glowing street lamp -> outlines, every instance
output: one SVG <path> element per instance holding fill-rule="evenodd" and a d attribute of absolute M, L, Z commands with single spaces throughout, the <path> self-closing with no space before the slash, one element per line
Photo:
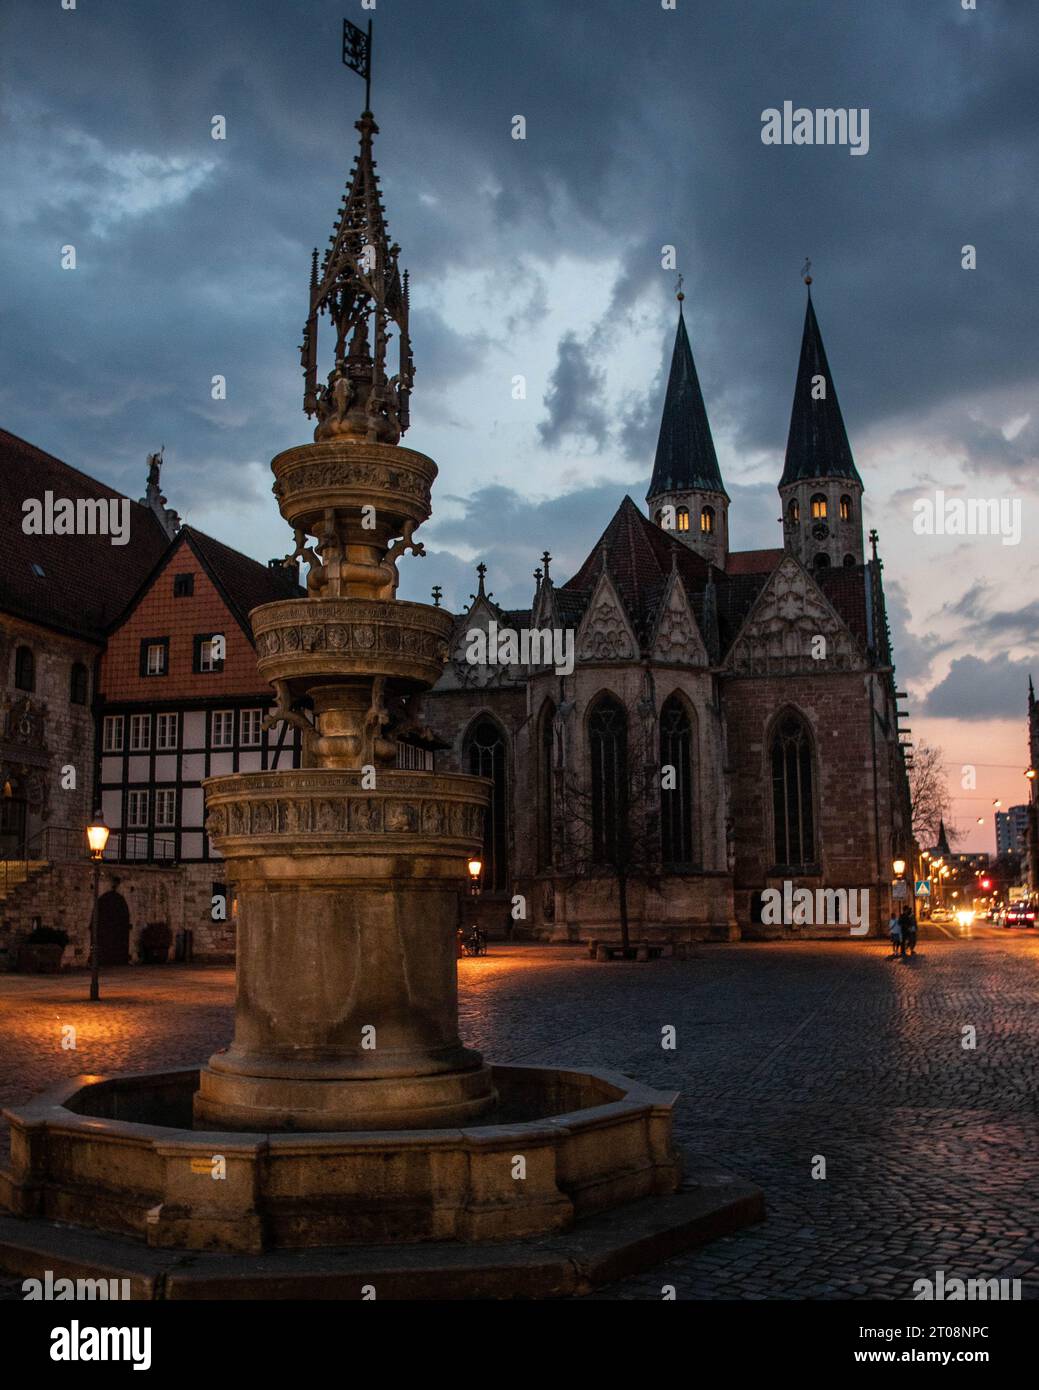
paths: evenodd
<path fill-rule="evenodd" d="M 86 828 L 86 837 L 94 865 L 93 878 L 93 908 L 90 926 L 90 947 L 91 969 L 90 1000 L 95 1003 L 99 998 L 98 908 L 100 866 L 111 831 L 105 822 L 102 814 L 98 810 Z"/>
<path fill-rule="evenodd" d="M 480 889 L 480 881 L 483 865 L 481 859 L 475 857 L 468 860 L 468 870 L 470 878 L 470 894 L 474 896 L 478 896 Z"/>
<path fill-rule="evenodd" d="M 896 878 L 901 878 L 905 871 L 906 861 L 901 858 L 896 858 L 893 862 L 893 871 Z"/>

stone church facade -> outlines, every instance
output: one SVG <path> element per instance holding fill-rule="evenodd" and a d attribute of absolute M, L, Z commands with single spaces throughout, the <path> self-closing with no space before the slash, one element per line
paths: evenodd
<path fill-rule="evenodd" d="M 732 553 L 728 547 L 728 496 L 720 472 L 681 308 L 646 515 L 627 496 L 577 574 L 557 585 L 546 552 L 529 610 L 502 610 L 484 586 L 483 566 L 472 605 L 457 617 L 450 661 L 425 705 L 426 719 L 441 743 L 437 766 L 491 776 L 495 791 L 485 833 L 483 891 L 478 910 L 488 929 L 560 940 L 618 939 L 622 864 L 630 939 L 666 943 L 744 937 L 847 937 L 848 914 L 791 913 L 775 922 L 768 889 L 869 890 L 869 934 L 881 933 L 890 910 L 891 862 L 912 849 L 908 780 L 898 724 L 898 700 L 875 533 L 869 559 L 863 553 L 861 490 L 809 292 L 784 471 L 780 483 L 784 544 L 774 549 Z M 502 633 L 551 632 L 574 641 L 574 669 L 548 664 L 541 650 L 525 665 L 502 642 Z M 486 633 L 503 660 L 483 661 L 477 633 Z"/>

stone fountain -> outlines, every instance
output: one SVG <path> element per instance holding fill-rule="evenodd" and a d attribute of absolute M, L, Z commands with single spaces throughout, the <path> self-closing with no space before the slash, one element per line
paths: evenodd
<path fill-rule="evenodd" d="M 467 860 L 480 851 L 489 784 L 484 778 L 397 768 L 398 745 L 425 740 L 420 701 L 442 670 L 453 625 L 449 612 L 396 598 L 397 563 L 406 552 L 423 553 L 413 533 L 428 518 L 435 463 L 402 445 L 413 379 L 407 282 L 386 229 L 372 151 L 376 125 L 369 111 L 357 123 L 361 144 L 327 254 L 312 262 L 309 316 L 302 346 L 306 412 L 318 419 L 313 440 L 273 459 L 274 495 L 308 571 L 306 597 L 265 604 L 250 614 L 261 673 L 275 691 L 269 725 L 285 720 L 304 729 L 302 768 L 216 777 L 205 783 L 210 840 L 224 857 L 238 907 L 237 987 L 233 1041 L 198 1070 L 76 1079 L 7 1114 L 12 1130 L 11 1167 L 0 1175 L 0 1198 L 19 1219 L 0 1228 L 0 1266 L 19 1267 L 48 1240 L 51 1268 L 60 1255 L 50 1223 L 63 1221 L 101 1234 L 90 1268 L 133 1265 L 134 1247 L 169 1253 L 150 1296 L 240 1296 L 262 1277 L 250 1259 L 265 1252 L 354 1250 L 357 1269 L 385 1268 L 387 1246 L 421 1247 L 409 1266 L 408 1293 L 559 1293 L 596 1282 L 574 1250 L 594 1250 L 601 1280 L 758 1217 L 760 1193 L 723 1175 L 704 1175 L 681 1192 L 681 1164 L 671 1138 L 675 1097 L 608 1073 L 488 1064 L 458 1038 L 455 931 Z M 327 314 L 336 333 L 332 367 L 323 383 L 317 377 L 317 324 Z M 180 1251 L 234 1252 L 241 1262 L 230 1269 L 183 1261 Z M 297 1296 L 328 1271 L 295 1263 L 284 1278 Z M 397 371 L 388 378 L 387 353 L 396 335 Z"/>

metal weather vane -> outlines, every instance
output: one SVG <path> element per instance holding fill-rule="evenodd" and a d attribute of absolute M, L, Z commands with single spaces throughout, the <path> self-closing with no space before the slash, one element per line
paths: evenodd
<path fill-rule="evenodd" d="M 399 270 L 400 247 L 389 239 L 371 145 L 379 129 L 367 104 L 370 93 L 372 37 L 344 20 L 343 63 L 366 80 L 366 110 L 354 125 L 360 134 L 360 146 L 324 258 L 313 252 L 310 285 L 310 307 L 300 350 L 305 381 L 304 410 L 308 416 L 317 416 L 316 440 L 346 436 L 394 444 L 407 429 L 414 368 L 408 326 L 409 300 L 407 273 Z M 318 381 L 318 319 L 327 313 L 335 331 L 334 361 L 324 383 Z M 398 338 L 397 373 L 387 376 L 387 356 L 394 328 Z"/>

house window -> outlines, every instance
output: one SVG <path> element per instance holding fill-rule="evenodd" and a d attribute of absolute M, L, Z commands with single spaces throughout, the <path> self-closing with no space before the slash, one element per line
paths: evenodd
<path fill-rule="evenodd" d="M 88 684 L 88 675 L 86 666 L 82 663 L 77 662 L 72 665 L 70 680 L 70 702 L 79 705 L 87 704 Z"/>
<path fill-rule="evenodd" d="M 482 718 L 476 725 L 467 739 L 465 755 L 470 773 L 491 778 L 493 783 L 490 804 L 484 818 L 483 879 L 485 888 L 490 891 L 504 891 L 508 885 L 507 828 L 508 793 L 505 738 L 500 728 L 493 720 Z"/>
<path fill-rule="evenodd" d="M 689 512 L 687 507 L 683 506 L 679 506 L 676 511 L 676 530 L 686 533 L 689 529 Z"/>
<path fill-rule="evenodd" d="M 176 789 L 160 789 L 155 792 L 155 827 L 172 827 L 176 821 Z"/>
<path fill-rule="evenodd" d="M 149 795 L 148 791 L 128 791 L 127 796 L 127 827 L 132 828 L 146 828 L 148 824 L 148 803 Z"/>
<path fill-rule="evenodd" d="M 173 582 L 173 598 L 188 597 L 193 595 L 194 577 L 194 573 L 175 574 Z"/>
<path fill-rule="evenodd" d="M 140 675 L 149 677 L 164 676 L 168 671 L 168 651 L 169 641 L 168 637 L 142 639 L 140 646 Z"/>
<path fill-rule="evenodd" d="M 150 714 L 135 714 L 130 717 L 130 752 L 145 751 L 150 750 L 151 720 Z"/>
<path fill-rule="evenodd" d="M 825 519 L 827 516 L 827 500 L 825 496 L 821 494 L 816 494 L 812 496 L 810 503 L 812 519 Z"/>
<path fill-rule="evenodd" d="M 263 714 L 262 709 L 248 709 L 240 711 L 240 742 L 243 747 L 255 747 L 261 745 L 261 729 Z"/>
<path fill-rule="evenodd" d="M 714 530 L 715 516 L 714 509 L 708 505 L 702 508 L 700 516 L 700 528 L 702 533 L 707 534 L 713 534 Z"/>
<path fill-rule="evenodd" d="M 815 858 L 814 837 L 812 749 L 808 732 L 802 720 L 794 716 L 787 716 L 781 720 L 772 740 L 771 757 L 775 858 L 777 866 L 788 868 L 803 868 L 812 864 Z"/>
<path fill-rule="evenodd" d="M 124 725 L 123 716 L 105 716 L 103 723 L 103 752 L 108 753 L 116 753 L 123 751 Z"/>
<path fill-rule="evenodd" d="M 224 670 L 224 657 L 215 653 L 223 651 L 225 640 L 222 634 L 199 634 L 194 637 L 194 673 L 218 673 Z M 214 646 L 218 638 L 220 643 Z"/>
<path fill-rule="evenodd" d="M 624 708 L 612 696 L 604 696 L 596 704 L 589 720 L 589 738 L 592 778 L 592 857 L 598 863 L 617 863 L 619 853 L 623 854 L 626 825 L 628 781 L 627 760 L 627 718 Z"/>
<path fill-rule="evenodd" d="M 33 691 L 35 687 L 35 665 L 33 653 L 29 647 L 21 646 L 16 649 L 15 662 L 15 685 L 18 689 L 29 692 Z"/>
<path fill-rule="evenodd" d="M 800 519 L 800 508 L 798 499 L 794 498 L 790 502 L 788 510 L 789 519 L 792 524 L 798 524 Z"/>
<path fill-rule="evenodd" d="M 211 719 L 211 745 L 215 748 L 233 747 L 234 737 L 234 711 L 228 711 L 213 711 Z"/>
<path fill-rule="evenodd" d="M 694 863 L 693 840 L 693 786 L 694 780 L 692 726 L 685 706 L 677 696 L 672 696 L 663 705 L 660 722 L 660 756 L 662 769 L 674 768 L 673 785 L 661 787 L 661 846 L 663 863 L 670 865 L 688 865 Z"/>
<path fill-rule="evenodd" d="M 847 521 L 851 519 L 852 511 L 852 505 L 850 496 L 846 495 L 842 495 L 839 504 L 839 513 L 841 521 Z"/>
<path fill-rule="evenodd" d="M 176 749 L 178 738 L 178 715 L 174 713 L 159 713 L 156 717 L 156 750 L 167 750 Z"/>
<path fill-rule="evenodd" d="M 541 870 L 551 868 L 554 859 L 553 842 L 554 799 L 553 795 L 554 731 L 555 706 L 547 700 L 542 709 L 539 739 L 539 823 L 538 859 Z"/>

